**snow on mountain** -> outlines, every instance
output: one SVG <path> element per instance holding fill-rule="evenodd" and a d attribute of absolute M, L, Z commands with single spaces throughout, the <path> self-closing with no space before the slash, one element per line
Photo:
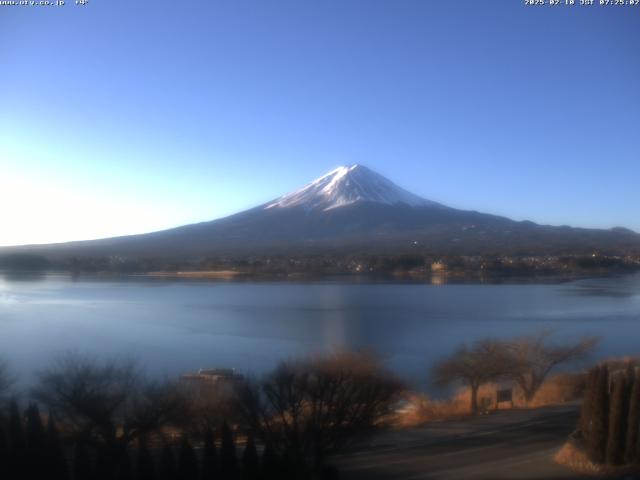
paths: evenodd
<path fill-rule="evenodd" d="M 411 206 L 442 206 L 435 202 L 424 199 L 403 189 L 384 177 L 366 167 L 357 164 L 349 166 L 342 166 L 313 181 L 297 191 L 287 194 L 266 205 L 265 209 L 296 207 L 300 206 L 307 210 L 319 210 L 326 211 L 360 202 L 370 202 L 389 205 L 405 204 Z"/>

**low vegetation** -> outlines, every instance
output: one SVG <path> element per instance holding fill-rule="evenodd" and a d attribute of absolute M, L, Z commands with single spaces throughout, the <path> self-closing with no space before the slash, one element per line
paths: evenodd
<path fill-rule="evenodd" d="M 477 397 L 486 401 L 485 405 L 490 412 L 515 408 L 538 408 L 546 406 L 558 405 L 583 399 L 586 383 L 586 375 L 582 373 L 558 373 L 548 377 L 531 401 L 526 401 L 525 396 L 518 386 L 513 386 L 513 402 L 497 403 L 497 391 L 501 389 L 501 385 L 493 382 L 487 383 L 479 387 Z M 467 387 L 460 387 L 450 397 L 442 399 L 434 399 L 423 393 L 412 393 L 408 395 L 406 404 L 399 412 L 396 418 L 396 425 L 403 427 L 417 426 L 429 422 L 446 420 L 467 417 L 471 414 L 470 410 L 471 390 Z"/>
<path fill-rule="evenodd" d="M 80 480 L 170 479 L 174 480 L 337 479 L 337 471 L 326 463 L 326 455 L 336 451 L 383 424 L 403 389 L 402 384 L 370 355 L 346 354 L 313 358 L 298 362 L 284 362 L 262 380 L 240 381 L 221 398 L 217 389 L 203 383 L 202 388 L 171 382 L 152 382 L 142 376 L 134 363 L 127 361 L 102 361 L 74 354 L 64 356 L 38 375 L 38 382 L 31 392 L 32 402 L 24 409 L 14 399 L 0 407 L 0 465 L 5 465 L 2 479 L 15 480 L 26 478 Z M 0 372 L 0 394 L 10 387 L 7 371 L 4 367 Z M 41 414 L 38 406 L 46 407 L 48 414 Z"/>
<path fill-rule="evenodd" d="M 374 355 L 344 353 L 283 362 L 263 378 L 225 380 L 223 384 L 187 381 L 149 381 L 131 360 L 103 361 L 75 354 L 64 356 L 39 373 L 27 406 L 10 398 L 12 383 L 7 366 L 0 362 L 0 465 L 7 465 L 5 479 L 46 478 L 73 480 L 181 479 L 294 480 L 338 478 L 338 472 L 330 466 L 329 458 L 382 426 L 403 426 L 482 412 L 498 406 L 497 391 L 509 381 L 509 403 L 499 408 L 540 406 L 579 398 L 586 390 L 587 394 L 581 422 L 581 442 L 578 449 L 595 464 L 619 465 L 639 462 L 640 380 L 631 364 L 600 366 L 585 374 L 550 374 L 557 366 L 585 357 L 597 343 L 593 337 L 557 344 L 549 333 L 508 340 L 485 339 L 460 348 L 432 368 L 433 379 L 440 385 L 457 385 L 461 387 L 449 401 L 434 401 L 421 394 L 411 393 Z"/>

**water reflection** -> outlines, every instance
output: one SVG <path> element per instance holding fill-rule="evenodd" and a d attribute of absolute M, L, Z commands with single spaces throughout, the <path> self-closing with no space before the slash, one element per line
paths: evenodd
<path fill-rule="evenodd" d="M 21 271 L 8 271 L 0 271 L 0 277 L 6 282 L 37 282 L 46 280 L 48 276 L 47 272 L 41 271 L 31 271 L 27 270 Z"/>
<path fill-rule="evenodd" d="M 439 284 L 434 276 L 434 284 L 358 283 L 343 284 L 334 282 L 285 283 L 152 281 L 136 278 L 119 281 L 112 279 L 73 279 L 64 275 L 15 277 L 4 275 L 0 281 L 0 355 L 9 358 L 18 376 L 28 378 L 32 371 L 48 363 L 54 354 L 70 350 L 106 355 L 132 355 L 140 359 L 151 374 L 176 374 L 202 367 L 232 367 L 255 373 L 263 372 L 285 357 L 336 349 L 374 349 L 385 356 L 392 367 L 419 385 L 426 385 L 428 365 L 462 343 L 486 336 L 507 337 L 549 328 L 556 330 L 560 339 L 589 334 L 605 334 L 599 355 L 608 356 L 637 353 L 637 339 L 640 332 L 640 276 L 590 280 L 554 285 Z"/>

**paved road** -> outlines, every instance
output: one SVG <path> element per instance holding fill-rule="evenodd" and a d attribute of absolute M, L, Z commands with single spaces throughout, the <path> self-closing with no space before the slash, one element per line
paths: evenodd
<path fill-rule="evenodd" d="M 423 427 L 383 433 L 357 449 L 336 459 L 344 480 L 393 480 L 482 479 L 490 480 L 509 479 L 554 479 L 563 480 L 583 478 L 555 464 L 551 459 L 575 427 L 578 417 L 578 406 L 573 405 L 530 410 L 516 410 L 497 412 L 485 416 L 464 420 L 433 423 Z"/>

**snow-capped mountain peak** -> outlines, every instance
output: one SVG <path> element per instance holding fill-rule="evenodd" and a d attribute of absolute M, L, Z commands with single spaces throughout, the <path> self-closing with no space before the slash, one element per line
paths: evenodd
<path fill-rule="evenodd" d="M 440 206 L 435 202 L 426 200 L 403 189 L 381 175 L 364 166 L 356 164 L 349 166 L 341 166 L 320 177 L 298 190 L 283 196 L 266 205 L 264 209 L 293 207 L 300 206 L 309 210 L 313 209 L 326 211 L 360 202 L 369 202 L 389 205 L 404 204 L 411 206 Z"/>

